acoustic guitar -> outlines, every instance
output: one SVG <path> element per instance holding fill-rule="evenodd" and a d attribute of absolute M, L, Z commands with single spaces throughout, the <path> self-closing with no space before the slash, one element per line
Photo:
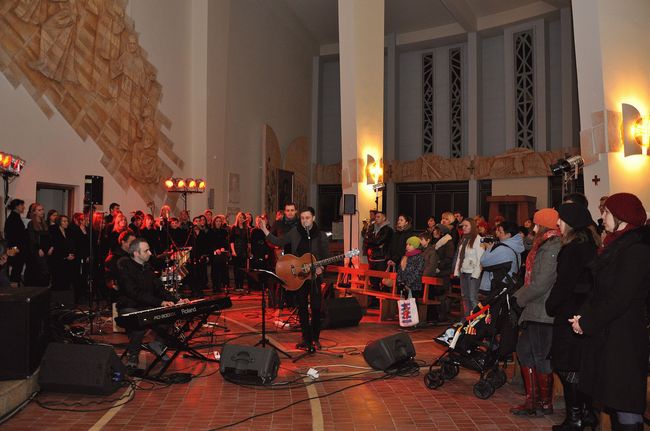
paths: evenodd
<path fill-rule="evenodd" d="M 341 260 L 360 255 L 359 249 L 353 249 L 344 254 L 339 255 L 318 261 L 311 253 L 306 253 L 300 257 L 288 254 L 280 256 L 277 261 L 275 269 L 277 276 L 286 283 L 285 288 L 290 291 L 296 291 L 300 289 L 304 282 L 312 278 L 312 270 L 319 266 L 324 266 Z"/>

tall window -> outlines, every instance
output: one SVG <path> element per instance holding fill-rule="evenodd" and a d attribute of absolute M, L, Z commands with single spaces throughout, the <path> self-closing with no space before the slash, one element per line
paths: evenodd
<path fill-rule="evenodd" d="M 422 60 L 423 110 L 422 132 L 423 142 L 423 153 L 433 153 L 434 149 L 434 141 L 433 134 L 434 122 L 433 118 L 434 96 L 434 84 L 433 79 L 434 75 L 433 62 L 433 53 L 427 53 L 422 55 Z"/>
<path fill-rule="evenodd" d="M 451 158 L 458 158 L 462 157 L 462 142 L 463 138 L 462 127 L 462 63 L 461 48 L 449 49 L 450 93 L 450 152 Z"/>
<path fill-rule="evenodd" d="M 515 130 L 516 134 L 515 143 L 516 147 L 534 150 L 535 120 L 535 93 L 534 56 L 534 38 L 533 29 L 520 32 L 514 34 L 514 49 L 515 103 Z"/>

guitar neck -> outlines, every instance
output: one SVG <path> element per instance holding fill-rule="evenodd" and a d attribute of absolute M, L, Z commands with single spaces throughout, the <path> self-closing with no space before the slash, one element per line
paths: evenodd
<path fill-rule="evenodd" d="M 346 258 L 346 254 L 341 254 L 339 255 L 335 256 L 315 262 L 311 265 L 316 266 L 323 266 L 342 260 Z"/>

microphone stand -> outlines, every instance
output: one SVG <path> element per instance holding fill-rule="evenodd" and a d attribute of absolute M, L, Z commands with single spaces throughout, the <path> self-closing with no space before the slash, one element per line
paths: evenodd
<path fill-rule="evenodd" d="M 322 296 L 320 288 L 317 284 L 316 269 L 313 264 L 315 260 L 313 253 L 313 245 L 310 233 L 311 227 L 303 226 L 306 231 L 308 240 L 310 257 L 311 258 L 310 273 L 311 276 L 309 289 L 311 289 L 309 293 L 310 295 L 310 305 L 313 299 L 314 292 Z M 343 355 L 329 352 L 324 352 L 321 350 L 316 350 L 313 344 L 313 339 L 312 344 L 308 346 L 308 350 L 298 356 L 291 361 L 294 363 L 306 357 L 318 354 L 326 356 L 341 358 L 343 357 Z M 313 324 L 309 323 L 310 331 Z M 306 287 L 303 284 L 302 288 Z"/>

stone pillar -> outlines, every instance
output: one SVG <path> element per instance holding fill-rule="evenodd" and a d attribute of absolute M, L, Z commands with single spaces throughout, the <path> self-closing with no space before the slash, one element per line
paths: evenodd
<path fill-rule="evenodd" d="M 468 105 L 467 110 L 467 155 L 473 157 L 478 155 L 478 141 L 481 134 L 479 116 L 479 106 L 481 106 L 481 93 L 479 90 L 479 85 L 481 81 L 480 66 L 480 62 L 481 58 L 480 54 L 481 50 L 480 38 L 476 32 L 468 33 L 467 48 L 467 101 Z M 469 181 L 468 188 L 469 193 L 468 212 L 465 216 L 471 218 L 478 213 L 478 184 L 476 179 L 472 176 Z"/>
<path fill-rule="evenodd" d="M 383 100 L 384 78 L 384 0 L 338 0 L 340 61 L 342 157 L 342 184 L 343 194 L 356 194 L 357 208 L 357 215 L 344 217 L 344 249 L 360 248 L 360 218 L 367 218 L 370 209 L 374 208 L 374 193 L 371 185 L 366 184 L 366 165 L 367 155 L 371 155 L 378 162 L 383 156 Z"/>
<path fill-rule="evenodd" d="M 606 0 L 574 0 L 572 4 L 581 130 L 581 152 L 587 163 L 584 169 L 585 191 L 590 203 L 590 209 L 594 217 L 599 217 L 597 207 L 601 196 L 625 191 L 636 194 L 642 201 L 646 208 L 650 208 L 650 189 L 647 185 L 650 174 L 650 157 L 643 155 L 624 157 L 621 140 L 621 103 L 633 104 L 644 116 L 650 113 L 650 58 L 642 52 L 650 34 L 647 24 L 647 18 L 650 14 L 650 2 L 643 0 L 629 0 L 623 3 Z M 591 180 L 597 175 L 600 180 L 597 184 Z"/>

